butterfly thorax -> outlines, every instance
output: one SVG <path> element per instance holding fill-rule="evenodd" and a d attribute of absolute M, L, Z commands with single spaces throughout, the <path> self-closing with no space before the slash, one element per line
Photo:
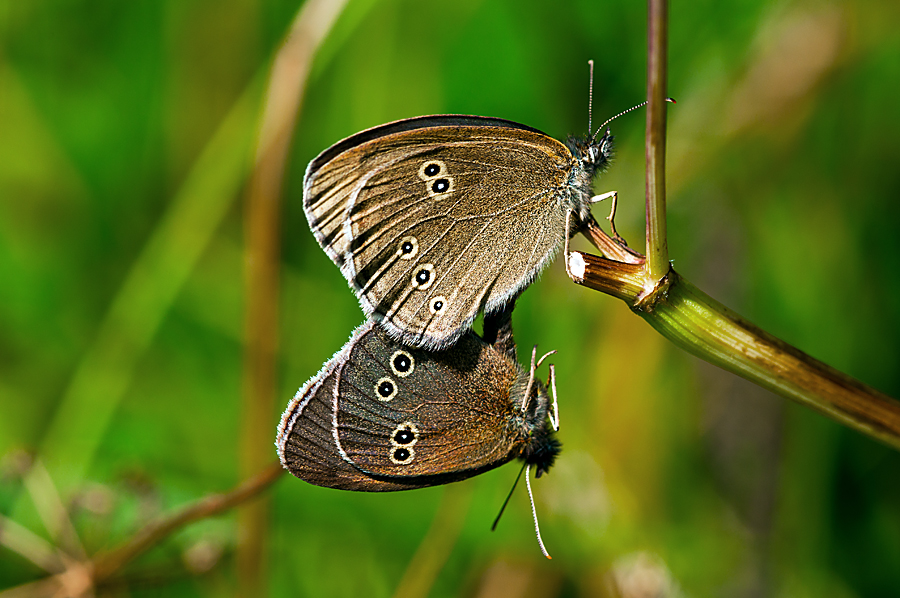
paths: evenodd
<path fill-rule="evenodd" d="M 583 223 L 590 217 L 591 200 L 593 196 L 592 183 L 594 176 L 606 168 L 612 155 L 612 143 L 614 138 L 608 130 L 602 137 L 596 140 L 596 135 L 579 138 L 570 137 L 566 140 L 566 145 L 572 153 L 572 166 L 570 170 L 568 182 L 569 196 L 569 208 L 574 211 Z"/>

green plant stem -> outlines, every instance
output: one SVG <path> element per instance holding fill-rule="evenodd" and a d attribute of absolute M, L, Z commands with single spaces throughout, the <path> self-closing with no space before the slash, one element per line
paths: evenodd
<path fill-rule="evenodd" d="M 644 298 L 634 309 L 656 330 L 686 350 L 718 366 L 738 374 L 774 392 L 817 410 L 837 421 L 900 449 L 900 403 L 827 365 L 759 328 L 726 307 L 678 275 L 671 269 L 662 288 L 653 296 Z"/>
<path fill-rule="evenodd" d="M 620 298 L 662 335 L 687 351 L 711 363 L 745 378 L 778 394 L 812 408 L 843 424 L 900 450 L 900 403 L 817 360 L 752 324 L 691 284 L 671 269 L 652 293 L 644 294 L 640 285 L 642 267 L 574 251 L 569 258 L 571 268 L 581 275 L 576 277 L 576 283 Z"/>
<path fill-rule="evenodd" d="M 666 223 L 665 169 L 667 73 L 667 0 L 648 0 L 647 126 L 646 134 L 646 232 L 647 260 L 644 285 L 649 293 L 669 271 Z"/>

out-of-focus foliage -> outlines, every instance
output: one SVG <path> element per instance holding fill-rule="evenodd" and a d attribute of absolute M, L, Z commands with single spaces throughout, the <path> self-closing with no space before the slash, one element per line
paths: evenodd
<path fill-rule="evenodd" d="M 242 331 L 242 193 L 260 101 L 260 80 L 299 5 L 281 0 L 3 1 L 0 14 L 0 455 L 35 450 L 58 481 L 88 552 L 117 543 L 153 514 L 236 483 Z M 517 471 L 511 465 L 451 487 L 373 496 L 320 489 L 286 476 L 275 488 L 269 566 L 272 595 L 389 596 L 397 587 L 414 555 L 442 563 L 429 595 L 589 596 L 657 587 L 668 596 L 886 596 L 900 589 L 900 454 L 674 349 L 615 299 L 572 285 L 557 262 L 522 297 L 514 319 L 520 347 L 555 348 L 564 450 L 555 470 L 534 484 L 543 533 L 554 560 L 543 560 L 534 541 L 526 495 L 520 489 L 495 534 L 488 529 Z M 673 2 L 670 9 L 669 136 L 669 248 L 679 273 L 763 328 L 893 396 L 900 396 L 900 108 L 900 5 L 895 3 Z M 587 130 L 587 59 L 595 59 L 595 123 L 644 99 L 645 4 L 629 2 L 351 0 L 315 62 L 291 160 L 284 218 L 281 390 L 284 403 L 341 346 L 362 316 L 346 283 L 309 234 L 300 201 L 304 165 L 326 146 L 365 127 L 420 114 L 457 112 L 506 117 L 562 137 Z M 132 583 L 131 594 L 231 595 L 235 522 L 232 515 L 189 527 L 128 570 L 151 583 Z M 596 188 L 620 192 L 619 231 L 638 248 L 642 245 L 644 116 L 639 111 L 614 122 L 618 158 Z M 40 531 L 7 457 L 0 494 L 0 512 Z M 0 588 L 35 579 L 40 572 L 12 552 L 0 547 Z M 423 541 L 436 515 L 444 527 Z M 203 195 L 190 214 L 178 207 Z"/>

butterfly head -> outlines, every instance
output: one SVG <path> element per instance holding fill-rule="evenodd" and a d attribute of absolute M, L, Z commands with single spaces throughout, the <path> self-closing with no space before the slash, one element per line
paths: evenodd
<path fill-rule="evenodd" d="M 540 477 L 543 473 L 547 472 L 554 463 L 556 458 L 561 451 L 561 443 L 556 436 L 554 430 L 547 426 L 543 426 L 534 430 L 524 445 L 520 458 L 527 464 L 535 467 L 535 477 Z"/>
<path fill-rule="evenodd" d="M 536 470 L 536 477 L 539 477 L 551 467 L 561 450 L 561 443 L 555 436 L 558 425 L 558 417 L 555 412 L 555 401 L 551 402 L 546 386 L 539 380 L 532 380 L 528 397 L 515 420 L 521 435 L 521 442 L 517 456 L 524 461 L 526 465 L 534 465 Z"/>
<path fill-rule="evenodd" d="M 613 154 L 613 142 L 614 138 L 608 128 L 605 133 L 598 138 L 599 131 L 593 135 L 586 136 L 582 138 L 569 138 L 567 144 L 575 159 L 580 167 L 590 179 L 598 171 L 602 171 L 607 165 Z"/>
<path fill-rule="evenodd" d="M 584 222 L 589 218 L 593 194 L 592 185 L 594 174 L 604 171 L 613 154 L 613 137 L 607 129 L 603 135 L 597 138 L 598 133 L 580 138 L 569 138 L 566 144 L 572 154 L 572 158 L 568 183 L 568 208 L 573 211 L 580 221 Z"/>
<path fill-rule="evenodd" d="M 597 140 L 597 133 L 585 140 L 581 148 L 580 159 L 583 166 L 587 169 L 591 168 L 595 171 L 604 167 L 609 161 L 613 152 L 613 142 L 614 138 L 609 129 L 606 129 L 605 133 Z"/>

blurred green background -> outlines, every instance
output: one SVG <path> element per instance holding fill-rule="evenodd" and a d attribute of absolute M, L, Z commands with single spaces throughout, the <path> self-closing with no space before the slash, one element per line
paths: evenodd
<path fill-rule="evenodd" d="M 285 0 L 0 1 L 0 512 L 45 535 L 16 475 L 22 449 L 44 458 L 90 554 L 119 543 L 150 517 L 238 482 L 243 304 L 242 204 L 267 69 L 299 5 Z M 556 468 L 534 485 L 543 536 L 554 559 L 546 562 L 536 547 L 526 496 L 520 487 L 496 533 L 488 529 L 517 471 L 512 465 L 448 487 L 374 496 L 322 489 L 285 476 L 274 488 L 267 578 L 273 596 L 390 596 L 407 571 L 434 596 L 643 596 L 655 588 L 667 596 L 889 596 L 900 592 L 900 454 L 694 358 L 668 344 L 617 300 L 571 284 L 558 261 L 521 298 L 514 319 L 522 360 L 531 344 L 555 350 L 564 450 Z M 669 93 L 679 101 L 669 109 L 669 248 L 678 272 L 771 333 L 894 397 L 900 396 L 900 109 L 900 3 L 700 2 L 671 4 Z M 426 113 L 469 113 L 514 119 L 561 138 L 587 130 L 587 59 L 595 59 L 595 123 L 641 101 L 645 95 L 646 9 L 641 2 L 351 0 L 316 58 L 291 155 L 283 224 L 280 406 L 343 344 L 363 316 L 343 278 L 312 239 L 301 208 L 304 165 L 323 148 L 367 126 Z M 232 596 L 236 521 L 233 513 L 188 527 L 132 565 L 119 595 Z M 620 192 L 619 230 L 637 249 L 643 245 L 643 112 L 616 120 L 617 159 L 595 188 Z M 0 589 L 38 578 L 41 570 L 0 546 Z M 442 565 L 432 583 L 410 563 L 416 552 Z M 425 540 L 436 515 L 441 527 Z"/>

